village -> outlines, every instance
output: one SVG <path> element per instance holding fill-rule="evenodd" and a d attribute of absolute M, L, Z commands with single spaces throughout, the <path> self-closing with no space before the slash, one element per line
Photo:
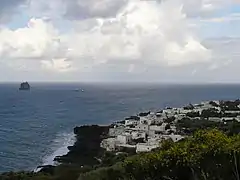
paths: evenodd
<path fill-rule="evenodd" d="M 161 142 L 164 140 L 170 139 L 174 142 L 177 142 L 185 138 L 187 135 L 183 133 L 177 127 L 177 123 L 183 119 L 192 119 L 200 121 L 203 120 L 211 122 L 219 122 L 226 124 L 233 121 L 240 122 L 240 100 L 234 101 L 209 101 L 203 102 L 199 104 L 190 104 L 184 107 L 179 108 L 175 108 L 167 107 L 164 109 L 157 112 L 149 112 L 139 113 L 138 115 L 129 117 L 122 121 L 114 123 L 109 130 L 108 138 L 102 140 L 101 145 L 102 148 L 106 149 L 106 151 L 117 152 L 123 152 L 127 150 L 131 150 L 136 153 L 147 152 L 151 151 L 161 146 Z"/>

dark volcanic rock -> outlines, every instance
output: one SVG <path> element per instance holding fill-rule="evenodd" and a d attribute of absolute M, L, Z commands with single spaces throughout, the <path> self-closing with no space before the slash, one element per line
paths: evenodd
<path fill-rule="evenodd" d="M 88 165 L 92 166 L 93 165 L 99 164 L 98 157 L 101 157 L 104 152 L 105 152 L 103 148 L 99 147 L 102 140 L 108 136 L 109 126 L 104 126 L 92 125 L 90 126 L 86 126 L 76 127 L 74 128 L 74 132 L 76 136 L 76 141 L 74 145 L 68 147 L 69 151 L 67 155 L 61 156 L 56 156 L 54 160 L 60 163 L 69 164 Z"/>
<path fill-rule="evenodd" d="M 19 90 L 30 90 L 30 86 L 28 82 L 24 82 L 20 84 L 20 86 Z"/>
<path fill-rule="evenodd" d="M 45 165 L 43 166 L 39 166 L 36 168 L 41 169 L 39 172 L 53 175 L 54 174 L 54 170 L 55 166 L 49 165 Z"/>

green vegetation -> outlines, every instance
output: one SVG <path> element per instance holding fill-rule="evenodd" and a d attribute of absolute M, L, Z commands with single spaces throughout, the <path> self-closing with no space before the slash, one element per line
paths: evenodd
<path fill-rule="evenodd" d="M 110 126 L 100 126 L 96 125 L 76 127 L 74 131 L 77 141 L 73 146 L 68 147 L 69 151 L 67 155 L 56 157 L 55 161 L 60 162 L 62 165 L 54 166 L 45 166 L 39 173 L 27 172 L 14 172 L 4 173 L 0 175 L 0 180 L 240 180 L 240 123 L 234 119 L 239 113 L 225 113 L 229 110 L 234 111 L 239 111 L 240 100 L 234 101 L 221 101 L 219 105 L 213 101 L 209 102 L 215 107 L 221 107 L 221 112 L 214 108 L 203 110 L 201 114 L 198 112 L 188 112 L 187 116 L 175 123 L 175 117 L 167 117 L 163 122 L 168 123 L 165 128 L 170 129 L 173 122 L 177 129 L 178 134 L 186 135 L 189 137 L 176 143 L 170 140 L 164 141 L 160 147 L 149 153 L 136 154 L 129 150 L 124 153 L 107 152 L 100 146 L 100 142 L 107 137 Z M 214 117 L 218 118 L 225 117 L 233 117 L 233 121 L 225 121 L 219 122 L 209 121 L 210 117 Z M 126 120 L 139 120 L 139 116 L 129 116 Z M 189 110 L 193 109 L 193 105 L 190 104 L 183 108 Z M 150 112 L 138 114 L 144 116 L 148 115 Z M 138 139 L 135 143 L 144 141 L 142 139 Z M 124 125 L 125 121 L 120 122 Z"/>
<path fill-rule="evenodd" d="M 55 158 L 55 160 L 63 164 L 56 166 L 44 166 L 41 171 L 42 172 L 37 173 L 29 172 L 16 172 L 4 173 L 0 176 L 0 180 L 76 180 L 81 173 L 85 173 L 87 172 L 101 167 L 114 165 L 116 163 L 124 160 L 128 155 L 127 153 L 121 153 L 117 154 L 111 153 L 106 151 L 100 147 L 100 143 L 103 139 L 107 137 L 108 135 L 109 126 L 103 126 L 94 125 L 90 126 L 83 126 L 74 128 L 74 132 L 76 136 L 77 142 L 72 146 L 68 147 L 70 151 L 67 155 Z"/>
<path fill-rule="evenodd" d="M 220 101 L 220 106 L 223 111 L 230 110 L 240 110 L 240 108 L 237 106 L 240 105 L 240 100 L 236 100 L 234 101 Z"/>
<path fill-rule="evenodd" d="M 210 121 L 206 119 L 200 119 L 202 120 L 197 119 L 183 118 L 182 120 L 178 121 L 176 125 L 177 129 L 178 132 L 182 134 L 189 135 L 193 134 L 196 131 L 200 129 L 209 129 L 216 128 L 224 132 L 229 135 L 237 134 L 240 133 L 240 122 L 233 120 L 234 121 L 222 122 L 216 122 Z"/>
<path fill-rule="evenodd" d="M 176 143 L 170 141 L 166 141 L 161 148 L 154 152 L 136 155 L 128 158 L 123 162 L 110 167 L 102 168 L 80 175 L 79 180 L 157 180 L 237 180 L 240 178 L 239 174 L 240 158 L 240 135 L 229 136 L 216 129 L 207 131 L 202 130 L 195 133 L 193 137 L 187 138 L 186 140 Z"/>
<path fill-rule="evenodd" d="M 146 153 L 135 155 L 128 157 L 128 154 L 124 153 L 115 154 L 107 152 L 103 153 L 102 161 L 94 166 L 82 166 L 75 164 L 65 164 L 55 167 L 48 173 L 29 173 L 25 172 L 11 173 L 5 173 L 0 176 L 0 180 L 239 180 L 240 154 L 240 135 L 234 135 L 234 131 L 230 133 L 230 130 L 226 131 L 232 136 L 227 135 L 223 132 L 216 129 L 210 130 L 201 130 L 195 131 L 194 135 L 178 143 L 174 143 L 170 140 L 163 142 L 162 146 L 150 153 Z M 233 121 L 227 128 L 234 130 L 235 125 Z"/>

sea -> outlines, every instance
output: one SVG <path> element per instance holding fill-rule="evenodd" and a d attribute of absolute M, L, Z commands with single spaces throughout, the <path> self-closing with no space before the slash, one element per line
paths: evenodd
<path fill-rule="evenodd" d="M 167 107 L 179 107 L 191 103 L 197 103 L 208 100 L 232 100 L 240 98 L 240 85 L 229 85 L 219 84 L 197 85 L 139 84 L 95 83 L 90 84 L 86 83 L 31 83 L 31 91 L 18 91 L 19 84 L 0 84 L 0 172 L 10 171 L 31 170 L 35 169 L 40 165 L 54 164 L 53 160 L 56 155 L 65 155 L 68 151 L 67 146 L 71 145 L 76 141 L 73 132 L 73 127 L 89 124 L 97 124 L 104 125 L 121 120 L 128 116 L 135 115 L 140 112 L 150 111 L 157 111 Z"/>

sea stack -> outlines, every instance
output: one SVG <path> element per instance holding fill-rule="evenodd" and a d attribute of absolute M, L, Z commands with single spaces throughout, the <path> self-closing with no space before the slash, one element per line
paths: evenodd
<path fill-rule="evenodd" d="M 24 82 L 20 84 L 20 86 L 19 90 L 30 90 L 30 86 L 28 82 Z"/>

